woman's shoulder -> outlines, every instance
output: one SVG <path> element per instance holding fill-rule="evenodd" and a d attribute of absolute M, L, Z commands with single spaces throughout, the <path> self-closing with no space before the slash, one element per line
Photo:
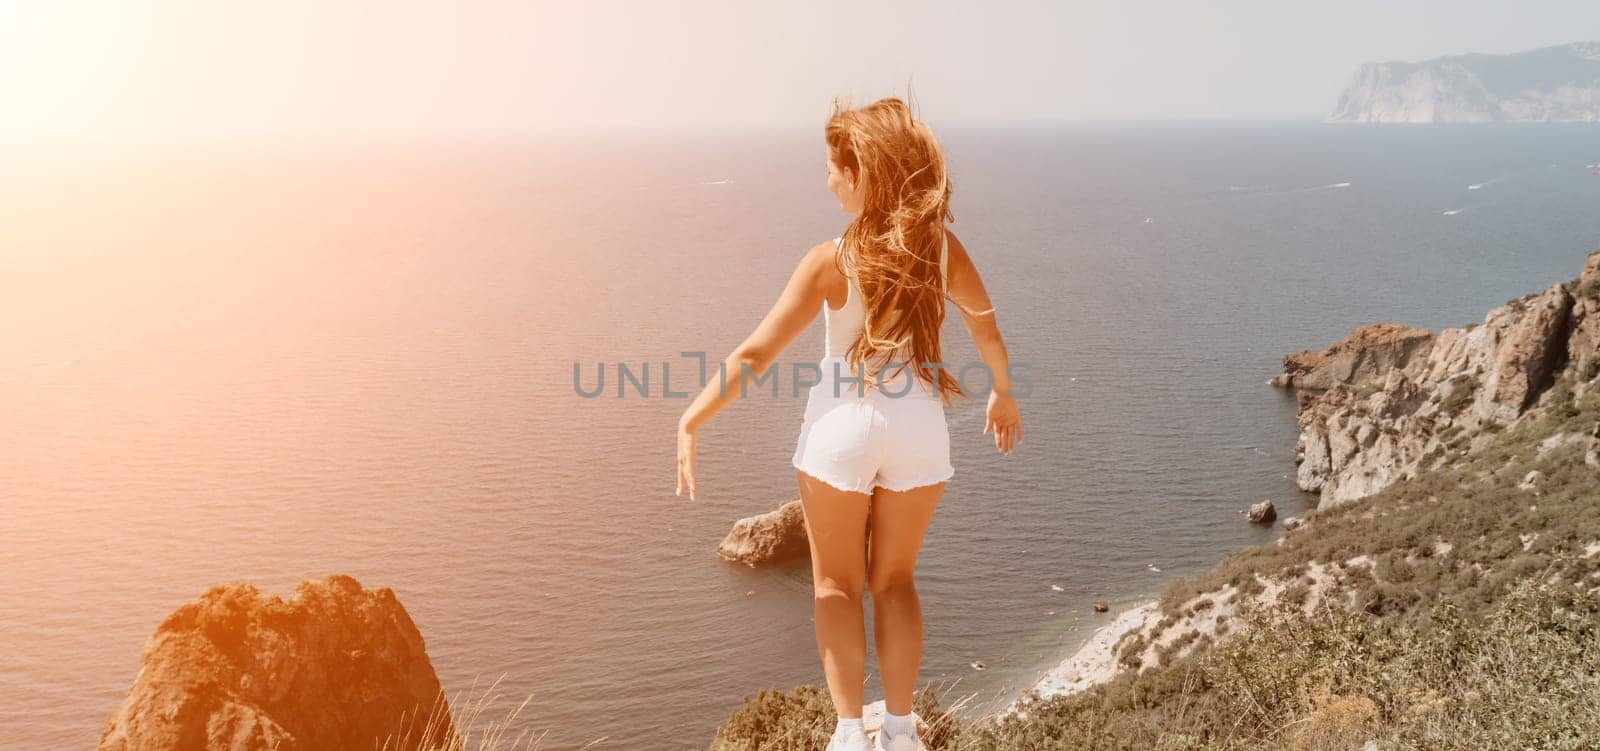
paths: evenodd
<path fill-rule="evenodd" d="M 835 240 L 831 239 L 811 247 L 800 261 L 799 266 L 802 271 L 826 289 L 831 289 L 846 282 L 838 261 L 838 247 Z"/>
<path fill-rule="evenodd" d="M 946 228 L 946 256 L 944 260 L 947 289 L 955 289 L 968 274 L 975 271 L 976 265 L 956 233 Z"/>
<path fill-rule="evenodd" d="M 831 239 L 812 246 L 801 260 L 802 265 L 810 265 L 818 268 L 835 265 L 834 260 L 838 254 L 839 250 L 837 239 Z"/>

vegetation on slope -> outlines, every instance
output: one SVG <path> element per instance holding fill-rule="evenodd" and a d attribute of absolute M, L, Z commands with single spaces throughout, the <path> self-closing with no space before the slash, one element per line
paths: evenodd
<path fill-rule="evenodd" d="M 1588 440 L 1600 419 L 1600 388 L 1593 383 L 1597 373 L 1567 370 L 1545 395 L 1540 413 L 1496 435 L 1487 447 L 1358 501 L 1307 515 L 1307 525 L 1274 544 L 1235 553 L 1199 579 L 1175 581 L 1162 599 L 1170 624 L 1228 601 L 1238 613 L 1215 636 L 1188 633 L 1169 641 L 1154 664 L 1140 659 L 1113 682 L 1079 694 L 1046 699 L 1025 697 L 1021 712 L 994 723 L 958 720 L 941 711 L 931 690 L 918 694 L 917 712 L 939 728 L 926 742 L 932 749 L 1297 749 L 1414 749 L 1600 749 L 1600 469 L 1583 461 Z M 712 749 L 822 749 L 834 716 L 824 688 L 806 686 L 787 692 L 767 690 L 749 700 L 719 732 Z M 1148 645 L 1122 644 L 1124 658 Z"/>

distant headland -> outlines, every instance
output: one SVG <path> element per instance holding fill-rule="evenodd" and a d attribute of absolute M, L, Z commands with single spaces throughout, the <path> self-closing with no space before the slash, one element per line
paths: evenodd
<path fill-rule="evenodd" d="M 1600 122 L 1600 42 L 1578 42 L 1511 54 L 1466 54 L 1445 56 L 1419 62 L 1368 62 L 1360 65 L 1347 83 L 1326 121 L 1331 122 L 1385 123 Z"/>

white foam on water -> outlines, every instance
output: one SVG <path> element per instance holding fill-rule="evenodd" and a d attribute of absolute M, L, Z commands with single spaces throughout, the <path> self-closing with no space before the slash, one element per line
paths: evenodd
<path fill-rule="evenodd" d="M 1456 209 L 1446 210 L 1441 213 L 1445 216 L 1452 216 L 1457 215 L 1461 213 L 1467 209 L 1463 208 L 1458 208 Z"/>
<path fill-rule="evenodd" d="M 1229 190 L 1255 196 L 1275 196 L 1310 193 L 1348 188 L 1352 186 L 1353 182 L 1338 182 L 1328 184 L 1306 187 L 1294 188 L 1272 191 L 1256 191 L 1236 186 L 1229 186 Z"/>
<path fill-rule="evenodd" d="M 1329 190 L 1348 188 L 1352 186 L 1352 182 L 1338 182 L 1324 185 L 1290 190 L 1283 192 L 1288 193 L 1296 193 L 1317 192 Z"/>
<path fill-rule="evenodd" d="M 716 186 L 730 184 L 732 179 L 726 178 L 707 180 L 688 183 L 677 183 L 635 186 L 632 190 L 639 191 L 677 190 L 687 187 L 695 187 Z"/>

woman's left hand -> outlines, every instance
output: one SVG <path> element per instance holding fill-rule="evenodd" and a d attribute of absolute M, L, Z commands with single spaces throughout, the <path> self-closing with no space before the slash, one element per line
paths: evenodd
<path fill-rule="evenodd" d="M 685 487 L 689 489 L 691 500 L 695 500 L 696 492 L 694 473 L 694 456 L 696 448 L 696 432 L 680 425 L 677 434 L 677 495 L 681 496 Z"/>

